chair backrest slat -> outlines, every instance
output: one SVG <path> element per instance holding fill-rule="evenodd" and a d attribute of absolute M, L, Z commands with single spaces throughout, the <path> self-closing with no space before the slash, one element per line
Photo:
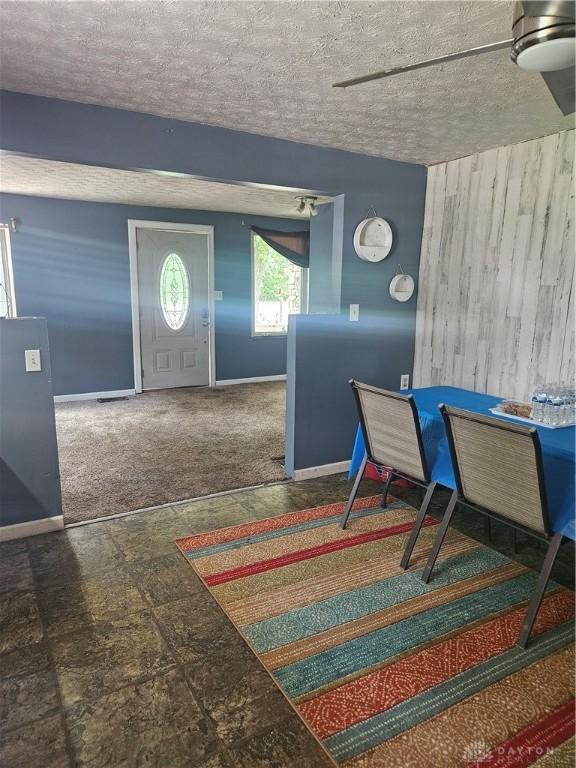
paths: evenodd
<path fill-rule="evenodd" d="M 452 457 L 460 491 L 464 500 L 545 535 L 549 535 L 549 528 L 543 488 L 540 449 L 537 433 L 534 429 L 505 423 L 501 420 L 442 405 Z"/>
<path fill-rule="evenodd" d="M 369 458 L 382 465 L 421 481 L 428 481 L 428 476 L 416 409 L 411 398 L 354 381 L 350 383 L 355 391 Z"/>

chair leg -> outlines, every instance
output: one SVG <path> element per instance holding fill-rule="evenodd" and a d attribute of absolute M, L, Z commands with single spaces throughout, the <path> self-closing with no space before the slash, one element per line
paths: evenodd
<path fill-rule="evenodd" d="M 430 576 L 444 539 L 458 500 L 457 491 L 453 491 L 450 500 L 443 517 L 432 549 L 429 556 L 427 564 L 422 575 L 422 579 L 425 583 L 429 582 Z"/>
<path fill-rule="evenodd" d="M 415 545 L 423 523 L 430 502 L 437 484 L 433 482 L 429 484 L 416 518 L 415 524 L 411 532 L 402 557 L 400 565 L 404 569 L 408 568 L 413 549 Z"/>
<path fill-rule="evenodd" d="M 537 582 L 536 587 L 529 604 L 527 610 L 522 627 L 517 640 L 517 645 L 522 648 L 525 649 L 536 617 L 541 604 L 550 575 L 559 549 L 563 538 L 561 534 L 556 533 L 550 541 Z"/>
<path fill-rule="evenodd" d="M 341 528 L 345 529 L 350 515 L 355 498 L 367 464 L 367 454 L 365 453 L 361 464 L 358 470 L 353 486 L 340 522 Z"/>
<path fill-rule="evenodd" d="M 394 473 L 390 470 L 388 474 L 388 478 L 387 478 L 382 496 L 381 506 L 384 510 L 387 506 L 387 498 L 390 486 L 394 476 Z"/>

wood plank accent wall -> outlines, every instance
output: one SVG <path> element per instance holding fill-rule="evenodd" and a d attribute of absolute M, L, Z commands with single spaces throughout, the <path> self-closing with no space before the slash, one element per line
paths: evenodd
<path fill-rule="evenodd" d="M 575 337 L 574 328 L 574 131 L 568 131 L 535 140 L 492 150 L 428 168 L 426 205 L 419 278 L 414 386 L 450 385 L 507 397 L 529 398 L 537 381 L 574 380 Z"/>

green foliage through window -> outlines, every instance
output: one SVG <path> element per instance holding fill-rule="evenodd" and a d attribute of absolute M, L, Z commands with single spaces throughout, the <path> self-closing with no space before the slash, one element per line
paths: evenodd
<path fill-rule="evenodd" d="M 256 294 L 261 301 L 275 301 L 288 299 L 288 288 L 289 270 L 292 265 L 287 259 L 274 250 L 259 236 L 254 235 L 254 257 Z"/>
<path fill-rule="evenodd" d="M 287 329 L 287 319 L 289 314 L 303 312 L 302 297 L 304 278 L 304 270 L 295 265 L 268 245 L 263 239 L 254 234 L 253 241 L 254 319 L 254 332 L 259 333 L 285 333 Z"/>

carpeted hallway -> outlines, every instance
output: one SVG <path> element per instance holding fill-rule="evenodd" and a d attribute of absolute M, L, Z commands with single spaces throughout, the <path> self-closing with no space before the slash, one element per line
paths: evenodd
<path fill-rule="evenodd" d="M 277 481 L 285 478 L 280 458 L 284 453 L 285 386 L 282 381 L 216 388 L 189 388 L 146 392 L 126 400 L 104 403 L 93 401 L 60 403 L 55 406 L 65 523 L 72 523 L 242 487 Z"/>

